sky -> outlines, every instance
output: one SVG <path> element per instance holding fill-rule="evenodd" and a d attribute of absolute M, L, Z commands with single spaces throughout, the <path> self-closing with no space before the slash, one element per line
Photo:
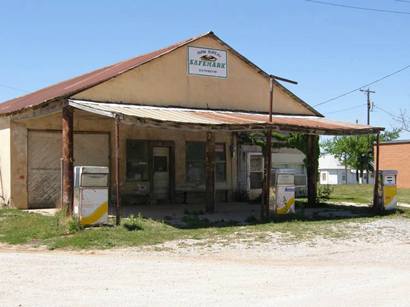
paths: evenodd
<path fill-rule="evenodd" d="M 268 73 L 299 81 L 298 85 L 283 84 L 309 104 L 314 105 L 364 85 L 400 69 L 410 64 L 410 2 L 393 0 L 325 0 L 331 3 L 405 12 L 409 14 L 388 13 L 325 5 L 305 0 L 235 1 L 223 1 L 209 0 L 197 1 L 75 0 L 66 1 L 20 0 L 0 0 L 0 101 L 4 101 L 112 63 L 167 46 L 171 44 L 212 30 L 226 42 Z M 370 96 L 376 107 L 371 114 L 371 124 L 391 129 L 400 125 L 391 117 L 406 108 L 410 114 L 410 68 L 369 87 L 376 92 Z M 366 96 L 360 90 L 317 107 L 318 111 L 330 119 L 366 123 Z M 402 133 L 400 139 L 410 139 L 410 133 Z"/>

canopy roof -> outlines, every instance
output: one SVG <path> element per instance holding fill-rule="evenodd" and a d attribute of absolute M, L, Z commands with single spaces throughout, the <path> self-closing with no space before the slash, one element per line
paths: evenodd
<path fill-rule="evenodd" d="M 137 105 L 110 103 L 102 103 L 90 101 L 74 100 L 69 100 L 69 105 L 75 108 L 100 115 L 114 118 L 119 116 L 124 122 L 135 123 L 145 126 L 167 128 L 178 128 L 198 130 L 219 130 L 234 131 L 259 130 L 270 128 L 286 131 L 294 131 L 311 134 L 330 135 L 365 134 L 380 132 L 385 129 L 381 127 L 376 127 L 332 121 L 321 117 L 311 116 L 296 116 L 274 115 L 269 123 L 269 115 L 261 113 L 239 112 L 196 109 L 178 108 L 160 107 Z"/>

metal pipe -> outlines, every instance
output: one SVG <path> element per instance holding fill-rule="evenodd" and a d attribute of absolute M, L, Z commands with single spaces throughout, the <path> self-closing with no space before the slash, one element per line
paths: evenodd
<path fill-rule="evenodd" d="M 116 215 L 116 225 L 120 225 L 121 219 L 121 207 L 120 188 L 120 155 L 119 157 L 120 151 L 120 133 L 119 128 L 120 124 L 120 120 L 119 116 L 116 116 L 115 119 L 115 171 L 116 193 L 116 205 L 115 209 Z"/>

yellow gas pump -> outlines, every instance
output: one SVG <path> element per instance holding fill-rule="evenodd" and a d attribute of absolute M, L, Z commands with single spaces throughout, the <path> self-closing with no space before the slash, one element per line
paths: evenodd
<path fill-rule="evenodd" d="M 398 174 L 397 170 L 383 170 L 379 172 L 380 189 L 379 194 L 383 195 L 381 198 L 383 202 L 383 208 L 386 210 L 395 210 L 397 207 L 397 174 Z"/>

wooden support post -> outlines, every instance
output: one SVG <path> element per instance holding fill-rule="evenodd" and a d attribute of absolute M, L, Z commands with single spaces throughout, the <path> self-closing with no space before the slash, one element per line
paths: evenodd
<path fill-rule="evenodd" d="M 62 208 L 66 211 L 67 215 L 72 216 L 73 212 L 74 179 L 73 164 L 74 159 L 73 154 L 73 110 L 71 106 L 64 106 L 62 112 L 62 168 L 61 170 L 63 174 L 62 179 Z"/>
<path fill-rule="evenodd" d="M 205 160 L 206 182 L 206 212 L 215 212 L 215 195 L 216 191 L 215 186 L 215 132 L 207 132 L 206 139 L 206 155 Z"/>
<path fill-rule="evenodd" d="M 116 205 L 115 209 L 116 215 L 116 225 L 120 225 L 121 219 L 121 207 L 120 186 L 120 133 L 119 129 L 120 123 L 120 119 L 117 115 L 117 117 L 115 117 L 115 177 L 116 199 Z"/>
<path fill-rule="evenodd" d="M 380 155 L 379 148 L 380 138 L 380 134 L 378 131 L 376 139 L 376 161 L 375 165 L 376 167 L 374 175 L 375 177 L 373 196 L 373 208 L 378 212 L 382 212 L 384 208 L 382 203 L 381 200 L 379 188 L 380 183 L 379 180 L 379 163 Z"/>
<path fill-rule="evenodd" d="M 318 158 L 318 145 L 319 137 L 316 135 L 307 135 L 307 172 L 308 204 L 309 207 L 314 207 L 317 202 L 317 189 L 318 161 L 317 156 Z"/>
<path fill-rule="evenodd" d="M 270 194 L 271 178 L 272 160 L 271 162 L 272 150 L 272 129 L 267 129 L 266 134 L 266 146 L 264 150 L 264 171 L 262 196 L 261 205 L 261 219 L 264 220 L 268 219 L 270 217 L 269 202 Z"/>

